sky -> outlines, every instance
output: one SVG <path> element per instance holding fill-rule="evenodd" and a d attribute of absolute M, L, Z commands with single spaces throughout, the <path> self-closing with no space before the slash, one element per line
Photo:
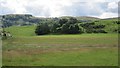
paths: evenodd
<path fill-rule="evenodd" d="M 118 4 L 119 0 L 0 0 L 0 15 L 11 14 L 32 14 L 33 16 L 42 17 L 52 17 L 69 16 L 88 16 L 102 18 L 107 18 L 118 17 Z"/>

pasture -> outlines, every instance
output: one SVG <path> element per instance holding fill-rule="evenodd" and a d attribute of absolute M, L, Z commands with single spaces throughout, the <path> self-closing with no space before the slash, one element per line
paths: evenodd
<path fill-rule="evenodd" d="M 118 43 L 118 34 L 84 34 L 66 35 L 48 35 L 36 36 L 34 33 L 34 26 L 30 26 L 18 27 L 14 26 L 14 27 L 7 28 L 6 31 L 10 31 L 13 35 L 13 37 L 5 40 L 3 40 L 3 46 L 2 44 L 3 52 L 3 66 L 118 66 L 118 47 L 117 49 Z"/>

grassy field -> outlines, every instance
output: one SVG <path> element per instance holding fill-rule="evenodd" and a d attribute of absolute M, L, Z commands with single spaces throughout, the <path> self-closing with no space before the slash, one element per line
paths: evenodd
<path fill-rule="evenodd" d="M 85 34 L 67 35 L 51 35 L 35 36 L 34 31 L 34 27 L 32 26 L 27 26 L 29 27 L 23 26 L 25 27 L 11 27 L 6 29 L 6 31 L 10 31 L 13 35 L 13 37 L 6 40 L 3 40 L 3 65 L 6 66 L 118 66 L 118 50 L 117 45 L 118 47 L 118 35 L 116 34 Z M 33 29 L 30 29 L 31 28 Z M 31 31 L 28 31 L 29 30 Z"/>
<path fill-rule="evenodd" d="M 21 26 L 23 27 L 17 26 L 13 26 L 8 28 L 4 29 L 7 31 L 8 31 L 13 35 L 18 37 L 19 36 L 35 36 L 34 30 L 35 32 L 35 26 Z"/>

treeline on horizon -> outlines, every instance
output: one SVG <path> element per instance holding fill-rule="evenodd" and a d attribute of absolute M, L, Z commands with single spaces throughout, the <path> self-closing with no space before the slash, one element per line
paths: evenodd
<path fill-rule="evenodd" d="M 108 33 L 104 30 L 102 29 L 106 26 L 104 25 L 95 25 L 95 23 L 93 22 L 89 23 L 85 23 L 79 22 L 76 18 L 72 17 L 71 17 L 67 19 L 65 18 L 61 18 L 60 20 L 53 22 L 52 21 L 52 25 L 50 22 L 39 23 L 35 31 L 36 34 L 38 35 L 51 34 L 49 33 L 60 34 L 72 34 L 87 33 Z"/>
<path fill-rule="evenodd" d="M 120 23 L 118 20 L 119 19 L 106 19 L 102 20 L 97 18 L 89 17 L 68 17 L 70 16 L 55 18 L 41 18 L 35 17 L 31 15 L 2 15 L 4 16 L 0 16 L 0 22 L 1 22 L 3 27 L 6 28 L 12 26 L 24 26 L 33 25 L 37 25 L 36 30 L 35 28 L 35 32 L 37 35 L 52 34 L 74 34 L 89 33 L 120 33 L 120 28 L 119 30 L 118 26 Z"/>

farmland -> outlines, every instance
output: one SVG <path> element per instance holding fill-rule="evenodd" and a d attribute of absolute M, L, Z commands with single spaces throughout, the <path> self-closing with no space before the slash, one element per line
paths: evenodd
<path fill-rule="evenodd" d="M 120 23 L 117 18 L 105 19 L 101 19 L 90 17 L 78 17 L 50 18 L 40 18 L 34 17 L 30 15 L 4 15 L 1 21 L 3 25 L 3 27 L 6 32 L 10 32 L 12 35 L 12 37 L 8 37 L 7 39 L 3 39 L 2 51 L 3 55 L 2 54 L 3 59 L 2 62 L 3 66 L 118 66 L 118 34 L 120 31 L 118 27 Z"/>
<path fill-rule="evenodd" d="M 75 35 L 71 34 L 53 35 L 46 35 L 36 36 L 34 33 L 35 26 L 24 26 L 16 27 L 18 26 L 13 26 L 5 29 L 6 31 L 10 31 L 13 35 L 13 37 L 5 40 L 3 40 L 3 46 L 2 44 L 3 50 L 3 66 L 118 66 L 118 47 L 117 49 L 118 43 L 118 35 L 117 33 L 101 34 L 103 33 L 95 34 L 73 34 Z"/>

